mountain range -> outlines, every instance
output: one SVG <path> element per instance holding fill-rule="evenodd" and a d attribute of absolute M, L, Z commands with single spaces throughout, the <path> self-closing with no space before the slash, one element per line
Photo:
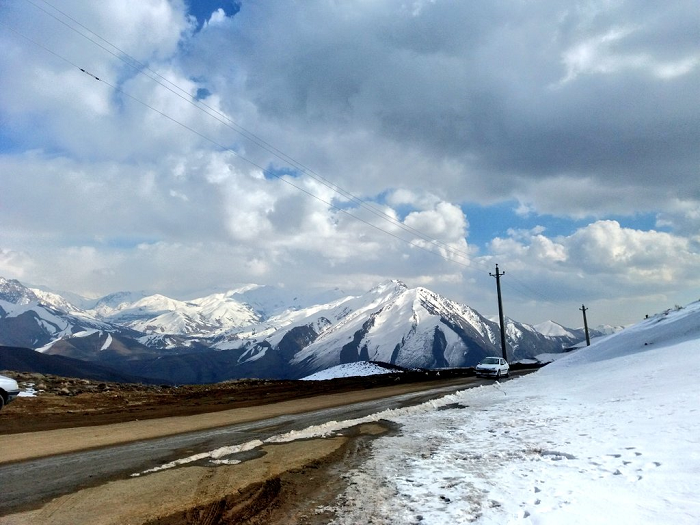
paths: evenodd
<path fill-rule="evenodd" d="M 422 287 L 410 289 L 400 281 L 386 281 L 360 296 L 349 296 L 338 288 L 319 295 L 302 296 L 274 287 L 251 285 L 186 301 L 136 292 L 120 292 L 95 300 L 44 290 L 0 277 L 0 345 L 31 348 L 47 355 L 58 355 L 111 367 L 123 374 L 184 383 L 201 383 L 248 377 L 297 379 L 339 364 L 361 361 L 378 361 L 408 368 L 470 367 L 488 355 L 501 355 L 499 325 L 468 306 L 453 301 Z M 535 326 L 506 319 L 506 337 L 511 361 L 534 358 L 539 354 L 560 353 L 586 338 L 582 329 L 570 329 L 550 321 Z"/>

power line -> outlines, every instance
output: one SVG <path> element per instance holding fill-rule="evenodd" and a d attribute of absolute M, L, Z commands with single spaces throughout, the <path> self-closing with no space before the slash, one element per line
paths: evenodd
<path fill-rule="evenodd" d="M 553 302 L 547 297 L 543 294 L 537 290 L 531 287 L 521 280 L 515 277 L 511 274 L 509 274 L 511 279 L 515 281 L 520 286 L 524 289 L 529 293 L 537 296 L 541 299 L 546 302 Z"/>
<path fill-rule="evenodd" d="M 101 36 L 46 0 L 40 0 L 45 4 L 118 52 L 116 53 L 102 45 L 40 6 L 31 0 L 24 0 L 30 4 L 134 69 L 137 73 L 147 77 L 197 109 L 221 123 L 276 157 L 290 164 L 301 172 L 349 200 L 356 203 L 376 216 L 387 221 L 403 230 L 416 236 L 438 248 L 444 249 L 448 254 L 459 257 L 486 270 L 486 263 L 472 259 L 469 253 L 437 240 L 386 213 L 380 209 L 334 183 L 285 153 L 249 130 L 238 124 L 225 114 L 201 100 L 193 100 L 189 92 L 139 61 L 114 44 Z M 550 302 L 545 296 L 513 277 L 518 282 L 525 288 L 545 301 Z M 450 258 L 451 261 L 456 262 L 454 258 Z M 154 76 L 144 73 L 147 71 Z"/>
<path fill-rule="evenodd" d="M 191 105 L 239 134 L 259 147 L 281 160 L 290 164 L 303 173 L 345 198 L 360 205 L 374 215 L 393 224 L 403 230 L 410 233 L 435 246 L 444 249 L 450 253 L 469 261 L 470 254 L 431 237 L 417 229 L 410 226 L 325 178 L 237 123 L 223 113 L 200 100 L 194 100 L 189 92 L 156 72 L 101 36 L 82 24 L 71 16 L 44 0 L 42 2 L 117 51 L 116 53 L 102 45 L 40 6 L 31 0 L 25 1 L 123 62 L 134 70 L 150 79 Z M 146 71 L 155 76 L 148 75 Z"/>
<path fill-rule="evenodd" d="M 438 252 L 431 250 L 416 242 L 405 239 L 337 206 L 306 189 L 295 184 L 289 180 L 261 166 L 255 162 L 243 156 L 197 130 L 181 122 L 162 111 L 141 100 L 108 81 L 103 77 L 99 77 L 52 50 L 1 22 L 0 22 L 16 34 L 69 64 L 93 79 L 104 84 L 119 93 L 142 105 L 148 109 L 157 113 L 163 117 L 195 134 L 225 151 L 229 152 L 260 170 L 265 174 L 272 176 L 315 199 L 333 209 L 365 224 L 410 246 L 420 249 L 449 261 L 467 267 L 471 265 L 448 257 Z"/>
<path fill-rule="evenodd" d="M 83 33 L 70 24 L 51 13 L 31 0 L 25 1 L 108 53 L 169 91 L 191 105 L 284 162 L 288 163 L 304 174 L 376 216 L 423 240 L 433 246 L 446 252 L 447 256 L 438 251 L 434 251 L 415 241 L 411 241 L 384 229 L 344 209 L 293 183 L 289 180 L 245 157 L 205 135 L 135 97 L 102 78 L 100 78 L 43 45 L 11 28 L 15 33 L 118 92 L 186 129 L 224 150 L 230 152 L 269 175 L 278 179 L 334 209 L 396 239 L 465 267 L 477 266 L 487 270 L 486 262 L 476 259 L 472 259 L 469 253 L 437 240 L 401 221 L 320 175 L 231 119 L 225 114 L 200 99 L 194 99 L 189 92 L 156 72 L 55 6 L 45 0 L 41 1 L 81 28 L 116 50 L 116 53 Z M 511 276 L 523 289 L 547 302 L 553 302 L 544 295 L 513 276 Z M 506 282 L 506 286 L 527 298 L 526 294 Z M 464 259 L 467 263 L 457 260 L 455 256 Z"/>

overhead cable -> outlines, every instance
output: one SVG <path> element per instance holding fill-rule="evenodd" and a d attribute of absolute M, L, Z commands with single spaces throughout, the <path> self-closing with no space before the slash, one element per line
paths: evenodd
<path fill-rule="evenodd" d="M 403 230 L 413 234 L 425 241 L 449 252 L 468 261 L 470 257 L 469 253 L 440 241 L 401 221 L 372 204 L 348 191 L 322 176 L 237 123 L 225 114 L 200 99 L 193 99 L 192 94 L 150 68 L 61 10 L 44 0 L 41 1 L 118 52 L 116 53 L 78 30 L 76 28 L 30 0 L 25 1 L 59 22 L 132 68 L 139 74 L 143 75 L 150 79 L 191 105 L 279 159 L 290 164 L 299 171 L 320 183 L 346 199 L 359 205 L 381 219 L 389 222 Z"/>

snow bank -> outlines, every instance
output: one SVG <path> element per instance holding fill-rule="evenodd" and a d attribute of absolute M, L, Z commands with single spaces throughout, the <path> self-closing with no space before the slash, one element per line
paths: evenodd
<path fill-rule="evenodd" d="M 390 370 L 370 362 L 357 362 L 339 365 L 318 372 L 301 379 L 303 380 L 316 381 L 333 379 L 338 378 L 367 376 L 394 373 L 401 373 L 397 370 Z"/>
<path fill-rule="evenodd" d="M 437 411 L 416 416 L 400 415 L 392 419 L 403 426 L 400 435 L 375 440 L 370 461 L 348 474 L 350 488 L 336 501 L 337 525 L 364 522 L 379 524 L 425 523 L 430 524 L 457 523 L 587 524 L 652 523 L 697 524 L 700 520 L 700 386 L 700 304 L 696 303 L 683 310 L 665 313 L 562 359 L 536 373 L 504 384 L 464 391 L 456 397 L 463 408 Z"/>

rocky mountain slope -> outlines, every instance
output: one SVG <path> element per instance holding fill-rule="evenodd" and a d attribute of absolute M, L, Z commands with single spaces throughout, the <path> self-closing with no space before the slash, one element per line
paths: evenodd
<path fill-rule="evenodd" d="M 276 378 L 298 378 L 340 364 L 361 361 L 379 361 L 409 368 L 470 367 L 487 355 L 501 355 L 498 325 L 468 306 L 457 303 L 424 288 L 410 289 L 399 281 L 386 282 L 359 296 L 346 296 L 339 290 L 328 292 L 321 303 L 269 287 L 252 286 L 187 301 L 176 300 L 160 295 L 122 292 L 76 306 L 58 294 L 27 287 L 18 282 L 0 278 L 0 345 L 33 347 L 41 352 L 105 364 L 131 375 L 162 378 L 179 382 L 206 382 L 245 377 Z M 510 359 L 516 360 L 560 352 L 585 338 L 581 330 L 565 328 L 550 321 L 536 327 L 508 319 L 506 332 Z"/>

